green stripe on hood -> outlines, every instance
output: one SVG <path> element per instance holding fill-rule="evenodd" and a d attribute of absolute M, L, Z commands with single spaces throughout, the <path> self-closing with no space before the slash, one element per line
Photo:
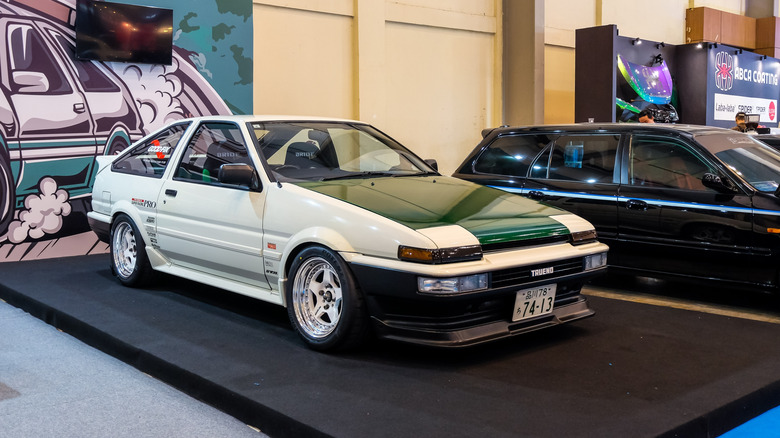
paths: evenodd
<path fill-rule="evenodd" d="M 476 236 L 482 244 L 498 243 L 535 238 L 569 234 L 569 230 L 549 215 L 563 214 L 561 210 L 513 194 L 450 177 L 438 176 L 422 177 L 389 177 L 337 180 L 318 182 L 301 182 L 296 185 L 355 205 L 415 229 L 449 225 L 460 225 Z"/>

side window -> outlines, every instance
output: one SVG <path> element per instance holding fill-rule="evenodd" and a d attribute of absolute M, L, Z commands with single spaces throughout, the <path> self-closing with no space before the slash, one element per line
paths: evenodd
<path fill-rule="evenodd" d="M 214 122 L 212 123 L 205 123 L 200 126 L 189 142 L 176 172 L 175 179 L 193 181 L 202 183 L 219 184 L 218 176 L 220 166 L 224 164 L 237 163 L 252 164 L 250 159 L 239 128 L 235 124 Z"/>
<path fill-rule="evenodd" d="M 73 91 L 65 77 L 61 67 L 54 61 L 51 51 L 44 43 L 41 35 L 29 25 L 15 24 L 10 24 L 7 29 L 7 48 L 10 59 L 11 73 L 11 84 L 12 92 L 18 93 L 41 94 L 45 93 L 58 94 L 65 94 Z"/>
<path fill-rule="evenodd" d="M 530 177 L 539 178 L 546 178 L 559 180 L 580 181 L 590 183 L 614 183 L 614 176 L 616 153 L 619 144 L 620 136 L 616 134 L 599 135 L 567 135 L 557 138 L 552 148 L 545 152 L 533 165 Z"/>
<path fill-rule="evenodd" d="M 696 153 L 687 145 L 677 140 L 659 137 L 641 136 L 634 136 L 631 146 L 629 177 L 630 184 L 642 186 L 684 189 L 689 190 L 708 190 L 701 181 L 704 174 L 708 172 L 717 173 Z"/>
<path fill-rule="evenodd" d="M 73 65 L 77 72 L 77 78 L 87 92 L 119 92 L 120 88 L 103 72 L 91 61 L 81 61 L 76 59 L 75 54 L 75 48 L 72 42 L 68 41 L 65 37 L 58 33 L 51 31 L 50 32 L 56 39 L 67 55 L 68 59 L 73 60 Z"/>
<path fill-rule="evenodd" d="M 162 131 L 140 144 L 132 148 L 132 150 L 116 160 L 112 165 L 112 170 L 118 172 L 135 174 L 160 178 L 161 177 L 176 146 L 181 138 L 189 123 L 182 123 L 171 127 Z"/>
<path fill-rule="evenodd" d="M 546 146 L 549 142 L 548 137 L 539 135 L 515 135 L 498 137 L 479 155 L 474 165 L 474 172 L 483 173 L 516 176 L 526 176 L 533 160 Z"/>

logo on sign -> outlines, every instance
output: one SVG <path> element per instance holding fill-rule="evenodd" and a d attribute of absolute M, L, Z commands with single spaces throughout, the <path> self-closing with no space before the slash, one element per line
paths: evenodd
<path fill-rule="evenodd" d="M 725 52 L 720 52 L 716 54 L 715 62 L 716 68 L 716 87 L 723 91 L 729 91 L 733 86 L 734 78 L 732 73 L 733 69 L 733 59 L 731 55 Z"/>
<path fill-rule="evenodd" d="M 773 121 L 775 120 L 776 112 L 776 107 L 774 102 L 772 100 L 769 105 L 769 118 L 772 122 Z"/>

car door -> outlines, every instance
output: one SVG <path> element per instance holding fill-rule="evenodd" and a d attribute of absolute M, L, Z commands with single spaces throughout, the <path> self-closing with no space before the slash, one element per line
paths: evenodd
<path fill-rule="evenodd" d="M 60 187 L 67 190 L 78 189 L 88 193 L 94 166 L 94 158 L 97 146 L 93 133 L 93 123 L 83 97 L 71 78 L 66 73 L 67 69 L 56 57 L 50 44 L 32 22 L 19 19 L 2 19 L 7 58 L 2 61 L 4 86 L 15 115 L 17 124 L 13 140 L 9 145 L 14 156 L 13 148 L 18 147 L 19 158 L 25 163 L 18 182 L 17 197 L 37 192 L 37 184 L 42 176 L 53 176 Z M 71 192 L 71 197 L 82 193 Z"/>
<path fill-rule="evenodd" d="M 634 134 L 624 158 L 625 171 L 619 191 L 618 214 L 618 245 L 613 248 L 620 253 L 620 264 L 633 268 L 678 274 L 738 280 L 743 277 L 754 261 L 752 247 L 752 208 L 750 196 L 744 193 L 725 194 L 704 186 L 701 179 L 707 172 L 726 178 L 711 158 L 691 141 L 681 138 L 648 134 Z"/>
<path fill-rule="evenodd" d="M 615 166 L 618 148 L 621 140 L 621 135 L 617 133 L 575 133 L 560 135 L 532 164 L 522 192 L 531 198 L 572 212 L 590 221 L 596 228 L 600 238 L 608 243 L 617 233 L 617 190 L 619 177 Z"/>
<path fill-rule="evenodd" d="M 157 204 L 157 238 L 160 250 L 173 264 L 205 273 L 263 288 L 269 288 L 264 272 L 262 255 L 263 219 L 266 194 L 263 190 L 221 183 L 218 178 L 219 169 L 222 164 L 239 163 L 254 165 L 247 151 L 247 143 L 240 127 L 234 123 L 218 122 L 203 122 L 194 132 L 187 144 L 173 175 L 164 182 Z"/>

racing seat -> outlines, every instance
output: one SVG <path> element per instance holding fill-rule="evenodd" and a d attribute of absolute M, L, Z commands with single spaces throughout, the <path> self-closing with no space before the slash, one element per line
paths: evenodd
<path fill-rule="evenodd" d="M 319 150 L 316 144 L 305 142 L 296 142 L 289 145 L 286 152 L 284 164 L 286 166 L 293 166 L 301 169 L 308 168 L 320 167 L 322 166 L 317 157 Z"/>
<path fill-rule="evenodd" d="M 208 147 L 205 161 L 203 167 L 203 177 L 204 181 L 217 181 L 220 165 L 236 163 L 252 164 L 243 145 L 228 141 L 219 141 L 213 143 Z"/>

